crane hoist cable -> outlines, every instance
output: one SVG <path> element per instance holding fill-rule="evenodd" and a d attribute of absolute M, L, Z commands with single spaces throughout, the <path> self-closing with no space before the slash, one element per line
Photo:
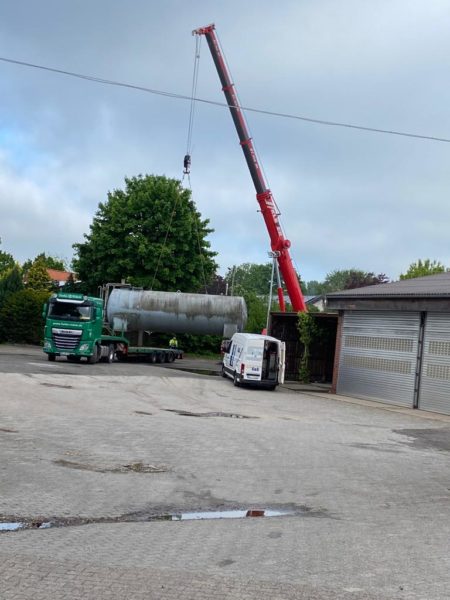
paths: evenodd
<path fill-rule="evenodd" d="M 183 162 L 183 172 L 182 183 L 187 177 L 188 187 L 192 198 L 192 188 L 190 176 L 192 145 L 192 141 L 194 121 L 196 105 L 196 97 L 198 81 L 201 42 L 201 38 L 195 35 L 195 49 L 193 73 L 192 81 L 191 98 L 186 150 Z M 196 219 L 194 219 L 200 262 L 205 293 L 207 293 L 207 285 L 204 264 L 204 255 L 203 253 L 200 239 L 199 224 Z"/>
<path fill-rule="evenodd" d="M 196 45 L 195 50 L 191 94 L 190 112 L 187 138 L 186 151 L 183 162 L 183 180 L 185 175 L 189 175 L 191 164 L 192 142 L 192 137 L 195 113 L 196 105 L 196 97 L 198 80 L 200 56 L 201 40 L 200 36 L 195 36 L 196 40 Z"/>
<path fill-rule="evenodd" d="M 191 95 L 191 100 L 186 148 L 186 152 L 183 162 L 183 172 L 181 184 L 187 175 L 188 187 L 192 199 L 192 189 L 190 177 L 191 156 L 192 148 L 192 137 L 196 103 L 196 95 L 198 80 L 201 40 L 199 36 L 195 36 L 196 40 Z M 180 199 L 180 195 L 178 195 L 173 208 L 161 250 L 159 254 L 151 286 L 152 290 L 156 279 L 163 253 L 167 244 L 167 240 L 170 232 L 174 216 Z M 207 294 L 207 286 L 204 265 L 204 257 L 201 247 L 199 225 L 194 217 L 194 224 L 196 232 L 202 275 L 205 292 Z"/>

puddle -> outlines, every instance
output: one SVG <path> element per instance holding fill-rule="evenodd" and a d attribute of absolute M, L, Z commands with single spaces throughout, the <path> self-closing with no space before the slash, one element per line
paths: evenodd
<path fill-rule="evenodd" d="M 25 528 L 25 523 L 17 522 L 8 522 L 4 523 L 0 523 L 0 531 L 14 531 Z"/>
<path fill-rule="evenodd" d="M 71 385 L 66 385 L 58 384 L 43 382 L 44 383 L 40 383 L 40 385 L 48 387 L 57 388 L 69 389 L 73 389 L 73 386 Z"/>
<path fill-rule="evenodd" d="M 290 511 L 254 509 L 250 509 L 248 510 L 234 510 L 214 511 L 192 512 L 184 512 L 186 513 L 168 515 L 168 519 L 173 521 L 194 520 L 230 519 L 254 518 L 269 517 L 279 517 L 291 515 L 295 515 L 295 511 Z"/>
<path fill-rule="evenodd" d="M 0 532 L 16 531 L 26 529 L 44 529 L 48 528 L 52 526 L 51 522 L 37 522 L 34 521 L 30 522 L 0 522 Z"/>
<path fill-rule="evenodd" d="M 88 471 L 103 473 L 128 473 L 132 472 L 139 473 L 165 473 L 171 469 L 166 465 L 153 465 L 140 462 L 136 462 L 114 466 L 89 464 L 61 459 L 52 461 L 55 465 L 73 469 Z"/>
<path fill-rule="evenodd" d="M 393 432 L 401 435 L 406 436 L 411 439 L 402 442 L 416 449 L 431 449 L 443 452 L 450 452 L 450 430 L 445 428 L 425 429 L 401 429 L 393 430 Z"/>
<path fill-rule="evenodd" d="M 219 412 L 209 412 L 199 413 L 181 410 L 171 409 L 163 409 L 167 412 L 171 412 L 177 414 L 181 416 L 200 417 L 220 417 L 240 419 L 254 419 L 259 417 L 246 416 L 237 413 Z"/>
<path fill-rule="evenodd" d="M 96 524 L 131 523 L 144 523 L 164 521 L 182 521 L 205 520 L 262 518 L 302 517 L 335 518 L 322 509 L 315 510 L 307 506 L 299 506 L 291 508 L 252 508 L 197 511 L 176 511 L 164 513 L 130 513 L 115 517 L 86 518 L 76 517 L 56 518 L 58 517 L 31 519 L 22 517 L 18 520 L 12 520 L 18 517 L 10 517 L 2 516 L 9 521 L 0 523 L 0 534 L 4 532 L 34 529 L 45 529 Z"/>
<path fill-rule="evenodd" d="M 137 410 L 133 412 L 136 414 L 143 415 L 153 416 L 152 415 L 152 413 L 144 411 Z"/>

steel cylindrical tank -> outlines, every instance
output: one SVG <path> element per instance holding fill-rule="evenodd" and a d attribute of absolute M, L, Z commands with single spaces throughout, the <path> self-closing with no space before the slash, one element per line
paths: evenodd
<path fill-rule="evenodd" d="M 171 292 L 147 291 L 129 288 L 117 288 L 112 291 L 109 297 L 107 307 L 107 319 L 111 327 L 116 331 L 139 331 L 146 330 L 158 332 L 200 334 L 207 335 L 221 335 L 229 338 L 233 333 L 242 331 L 245 327 L 247 316 L 246 304 L 242 297 L 237 297 Z"/>

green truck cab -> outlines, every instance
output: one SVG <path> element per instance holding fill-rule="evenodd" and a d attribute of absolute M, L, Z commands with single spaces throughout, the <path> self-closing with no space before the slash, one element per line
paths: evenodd
<path fill-rule="evenodd" d="M 58 355 L 67 357 L 68 361 L 77 362 L 86 356 L 88 362 L 94 363 L 103 358 L 112 363 L 117 347 L 121 344 L 128 344 L 125 337 L 103 335 L 103 304 L 101 299 L 73 293 L 59 293 L 52 295 L 48 302 L 44 306 L 43 315 L 45 319 L 44 342 L 44 349 L 50 361 L 54 361 Z"/>

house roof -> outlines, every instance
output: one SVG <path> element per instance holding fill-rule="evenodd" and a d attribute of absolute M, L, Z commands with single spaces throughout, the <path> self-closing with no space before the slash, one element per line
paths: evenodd
<path fill-rule="evenodd" d="M 48 268 L 47 271 L 48 275 L 52 281 L 62 281 L 67 282 L 71 274 L 70 272 L 62 271 Z"/>
<path fill-rule="evenodd" d="M 355 289 L 333 292 L 326 295 L 330 300 L 342 298 L 346 299 L 355 298 L 422 298 L 427 297 L 442 298 L 446 298 L 450 297 L 450 272 L 446 272 L 428 276 L 369 286 Z"/>

